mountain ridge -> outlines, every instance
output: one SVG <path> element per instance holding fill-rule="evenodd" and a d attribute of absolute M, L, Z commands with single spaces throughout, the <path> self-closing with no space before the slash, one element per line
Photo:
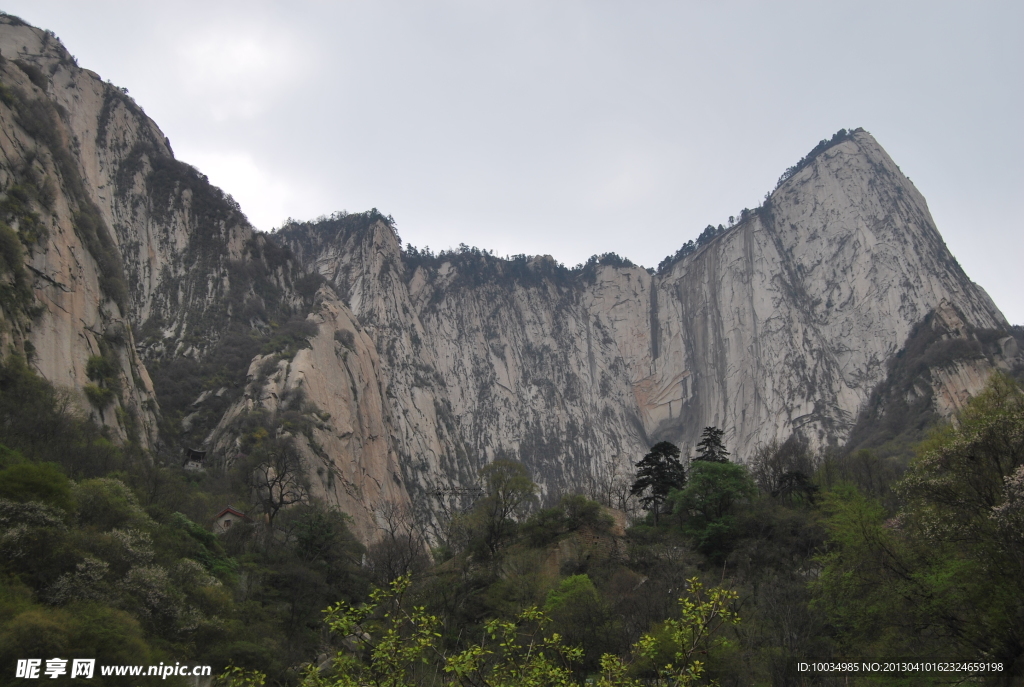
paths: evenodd
<path fill-rule="evenodd" d="M 174 159 L 167 137 L 123 91 L 78 66 L 53 35 L 0 16 L 0 78 L 7 94 L 0 105 L 3 207 L 25 198 L 6 218 L 23 249 L 6 276 L 15 290 L 33 274 L 32 297 L 5 301 L 1 343 L 34 358 L 35 369 L 50 381 L 77 390 L 81 405 L 122 441 L 136 441 L 171 465 L 184 445 L 206 446 L 221 465 L 246 459 L 256 427 L 296 445 L 314 494 L 351 514 L 361 539 L 373 538 L 376 508 L 387 501 L 409 506 L 435 524 L 450 492 L 475 486 L 479 467 L 501 457 L 523 461 L 546 497 L 580 489 L 612 501 L 630 479 L 633 461 L 658 439 L 693 447 L 705 425 L 722 426 L 729 448 L 740 461 L 759 445 L 796 435 L 816 448 L 841 444 L 914 326 L 945 302 L 974 328 L 1006 330 L 1006 320 L 982 289 L 968 279 L 941 239 L 922 196 L 869 133 L 857 128 L 822 142 L 785 173 L 763 204 L 727 230 L 707 230 L 652 272 L 609 253 L 571 270 L 544 256 L 501 258 L 470 248 L 434 255 L 403 247 L 391 220 L 376 210 L 290 225 L 270 234 L 254 231 L 237 204 L 192 167 Z M 97 376 L 100 358 L 115 372 Z M 46 110 L 48 119 L 23 114 Z"/>

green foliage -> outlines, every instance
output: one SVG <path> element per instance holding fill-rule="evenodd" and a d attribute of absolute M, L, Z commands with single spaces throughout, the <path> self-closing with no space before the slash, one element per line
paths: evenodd
<path fill-rule="evenodd" d="M 176 358 L 161 364 L 149 366 L 164 421 L 161 427 L 161 434 L 170 439 L 177 438 L 182 445 L 198 445 L 215 425 L 245 385 L 247 371 L 253 357 L 259 353 L 261 344 L 251 333 L 232 328 L 223 334 L 217 343 L 200 362 L 185 358 Z M 191 405 L 204 390 L 219 391 L 225 389 L 223 393 L 211 395 L 199 408 Z M 192 419 L 192 432 L 182 435 L 181 418 L 193 413 L 198 413 Z"/>
<path fill-rule="evenodd" d="M 117 397 L 113 390 L 93 384 L 87 384 L 82 388 L 89 402 L 95 407 L 102 410 L 109 406 L 114 400 Z"/>
<path fill-rule="evenodd" d="M 798 502 L 813 504 L 819 487 L 813 483 L 811 479 L 814 472 L 811 455 L 806 446 L 792 435 L 786 442 L 781 443 L 774 441 L 758 447 L 750 461 L 751 474 L 761 492 L 775 498 L 793 503 Z"/>
<path fill-rule="evenodd" d="M 13 313 L 15 309 L 24 307 L 31 303 L 32 293 L 27 271 L 24 264 L 24 251 L 18 234 L 5 223 L 0 222 L 0 306 L 9 313 Z"/>
<path fill-rule="evenodd" d="M 680 617 L 667 619 L 657 634 L 649 634 L 642 637 L 637 647 L 639 655 L 654 665 L 662 665 L 657 670 L 657 677 L 671 685 L 685 686 L 698 684 L 704 675 L 708 659 L 717 653 L 730 649 L 730 643 L 721 633 L 726 626 L 739 624 L 740 618 L 731 606 L 740 596 L 735 592 L 721 588 L 706 589 L 696 577 L 687 580 L 688 594 L 678 600 Z"/>
<path fill-rule="evenodd" d="M 87 360 L 86 373 L 91 380 L 100 381 L 107 383 L 112 379 L 116 379 L 117 371 L 116 363 L 109 356 L 99 355 L 93 355 Z"/>
<path fill-rule="evenodd" d="M 70 477 L 95 476 L 121 467 L 125 456 L 105 438 L 100 430 L 76 411 L 71 396 L 58 392 L 48 383 L 33 373 L 20 356 L 10 356 L 0 363 L 0 426 L 3 430 L 4 442 L 8 448 L 19 451 L 26 460 L 58 464 Z"/>
<path fill-rule="evenodd" d="M 261 687 L 265 684 L 267 676 L 266 674 L 257 670 L 248 670 L 232 666 L 224 670 L 224 672 L 217 676 L 213 683 L 215 687 Z"/>
<path fill-rule="evenodd" d="M 552 621 L 547 612 L 531 606 L 509 619 L 493 619 L 484 624 L 482 637 L 457 650 L 447 652 L 441 643 L 441 618 L 408 601 L 411 579 L 405 576 L 394 581 L 387 590 L 373 591 L 370 603 L 357 606 L 341 603 L 327 609 L 327 625 L 351 648 L 335 654 L 332 668 L 325 674 L 310 666 L 302 683 L 303 687 L 353 687 L 366 684 L 399 687 L 424 684 L 445 685 L 488 685 L 496 687 L 569 687 L 582 684 L 574 678 L 573 667 L 584 659 L 585 649 L 569 645 L 559 633 L 546 630 Z M 730 607 L 737 595 L 720 587 L 706 590 L 697 579 L 688 582 L 688 594 L 679 600 L 679 616 L 665 622 L 660 639 L 646 634 L 633 646 L 631 661 L 607 653 L 594 662 L 600 672 L 596 684 L 605 687 L 626 687 L 640 684 L 629 674 L 635 669 L 648 671 L 673 686 L 696 685 L 705 672 L 704 658 L 724 647 L 723 628 L 740 622 Z M 596 592 L 585 575 L 567 579 L 548 605 L 552 613 L 575 606 L 574 599 L 594 599 Z M 660 653 L 668 655 L 668 662 L 657 662 Z"/>
<path fill-rule="evenodd" d="M 517 461 L 499 459 L 485 466 L 479 473 L 485 485 L 485 495 L 479 500 L 463 523 L 466 529 L 469 549 L 477 555 L 484 558 L 494 556 L 515 537 L 518 530 L 518 521 L 525 516 L 528 509 L 536 500 L 537 486 L 533 483 L 525 466 Z"/>
<path fill-rule="evenodd" d="M 843 129 L 838 130 L 830 139 L 823 139 L 805 156 L 795 165 L 787 169 L 779 179 L 776 188 L 780 187 L 784 182 L 809 165 L 822 153 L 835 145 L 851 138 L 855 134 L 865 131 L 861 128 L 851 130 Z"/>
<path fill-rule="evenodd" d="M 717 560 L 729 552 L 737 535 L 736 522 L 733 511 L 739 502 L 755 497 L 757 490 L 745 466 L 728 463 L 703 461 L 692 464 L 688 483 L 684 489 L 677 491 L 669 498 L 674 514 L 685 523 L 685 529 L 695 540 L 697 550 Z"/>
<path fill-rule="evenodd" d="M 74 220 L 75 230 L 96 262 L 101 291 L 118 305 L 123 313 L 128 313 L 128 291 L 120 255 L 116 245 L 97 208 L 83 199 Z"/>
<path fill-rule="evenodd" d="M 544 609 L 548 613 L 578 604 L 581 599 L 597 599 L 597 591 L 593 583 L 587 575 L 583 574 L 563 578 L 556 589 L 551 590 L 548 594 Z"/>
<path fill-rule="evenodd" d="M 106 296 L 118 304 L 122 313 L 128 313 L 128 294 L 119 252 L 109 229 L 102 220 L 102 215 L 87 193 L 76 162 L 65 142 L 72 137 L 64 130 L 57 107 L 44 96 L 40 98 L 31 97 L 19 88 L 5 88 L 6 104 L 14 110 L 18 124 L 40 144 L 49 149 L 65 190 L 76 210 L 74 222 L 76 232 L 97 264 L 101 289 Z M 37 185 L 34 193 L 22 183 L 21 198 L 14 188 L 10 189 L 5 203 L 0 210 L 9 220 L 15 217 L 24 222 L 30 242 L 45 234 L 45 225 L 41 224 L 28 207 L 33 195 L 45 206 L 52 204 L 52 190 L 47 191 L 45 184 Z M 30 162 L 26 173 L 30 178 L 33 174 Z"/>
<path fill-rule="evenodd" d="M 0 627 L 0 663 L 7 666 L 13 665 L 17 659 L 29 656 L 63 657 L 78 656 L 102 657 L 101 661 L 113 664 L 145 664 L 166 658 L 141 639 L 142 629 L 129 613 L 93 603 L 80 603 L 61 608 L 32 605 L 18 613 Z M 89 683 L 99 685 L 114 685 L 123 683 L 124 678 L 103 677 L 98 669 Z M 142 679 L 141 684 L 155 684 L 151 681 Z"/>
<path fill-rule="evenodd" d="M 0 498 L 19 502 L 36 501 L 70 512 L 73 508 L 72 489 L 69 481 L 57 465 L 50 463 L 17 463 L 0 470 Z"/>
<path fill-rule="evenodd" d="M 612 517 L 604 511 L 601 504 L 578 494 L 570 494 L 562 497 L 557 506 L 540 510 L 533 514 L 523 523 L 522 531 L 532 546 L 539 547 L 549 544 L 561 536 L 585 528 L 598 532 L 607 532 L 614 523 Z"/>
<path fill-rule="evenodd" d="M 87 360 L 86 371 L 87 375 L 94 383 L 85 385 L 83 389 L 90 404 L 101 410 L 109 406 L 120 394 L 119 366 L 112 352 L 104 344 L 101 354 L 92 356 Z"/>
<path fill-rule="evenodd" d="M 78 506 L 77 511 L 78 521 L 82 526 L 100 531 L 108 531 L 119 528 L 147 528 L 152 525 L 150 518 L 140 506 L 136 496 L 129 487 L 119 480 L 110 478 L 95 478 L 81 481 L 74 487 L 73 495 Z"/>
<path fill-rule="evenodd" d="M 184 210 L 186 198 L 190 198 L 190 212 L 201 222 L 199 240 L 214 238 L 212 229 L 222 222 L 226 227 L 235 224 L 247 225 L 248 221 L 235 200 L 210 183 L 208 178 L 193 167 L 172 157 L 157 152 L 155 142 L 143 142 L 139 149 L 132 151 L 135 156 L 147 156 L 152 170 L 145 181 L 151 202 L 153 214 L 157 220 L 165 220 L 172 210 Z"/>
<path fill-rule="evenodd" d="M 840 630 L 847 651 L 879 655 L 973 655 L 1008 666 L 1008 675 L 1024 675 L 1024 649 L 1020 639 L 1020 618 L 1024 616 L 1024 576 L 1019 575 L 1024 561 L 1024 541 L 1018 528 L 1024 470 L 1024 396 L 1009 379 L 996 375 L 985 392 L 972 401 L 959 418 L 959 426 L 938 430 L 924 446 L 896 490 L 903 504 L 896 518 L 889 518 L 883 506 L 848 487 L 835 490 L 826 501 L 830 541 L 829 550 L 821 559 L 824 568 L 816 589 L 817 600 Z"/>
<path fill-rule="evenodd" d="M 251 512 L 249 474 L 239 471 L 187 474 L 178 467 L 163 467 L 127 446 L 115 446 L 74 407 L 72 397 L 58 392 L 13 355 L 0 363 L 0 553 L 0 660 L 35 656 L 83 655 L 109 664 L 189 660 L 221 667 L 229 663 L 264 673 L 277 684 L 289 681 L 288 670 L 321 650 L 321 610 L 334 600 L 362 601 L 367 591 L 367 575 L 360 567 L 363 549 L 349 531 L 343 514 L 312 502 L 293 506 L 276 518 L 273 530 L 261 522 L 241 523 L 220 537 L 209 530 L 213 515 L 229 502 Z M 100 354 L 87 363 L 88 373 L 102 381 L 116 368 Z"/>
<path fill-rule="evenodd" d="M 272 324 L 273 332 L 269 338 L 263 345 L 260 351 L 263 355 L 275 353 L 282 359 L 291 360 L 299 350 L 310 347 L 309 338 L 315 336 L 318 332 L 317 324 L 302 316 L 294 316 L 281 325 Z"/>
<path fill-rule="evenodd" d="M 34 168 L 29 162 L 23 170 L 16 172 L 16 182 L 6 189 L 6 195 L 0 202 L 0 219 L 7 223 L 15 224 L 18 228 L 17 235 L 23 245 L 30 246 L 37 243 L 48 236 L 48 228 L 34 208 L 34 203 L 49 209 L 53 205 L 55 193 L 49 180 L 39 181 Z"/>
<path fill-rule="evenodd" d="M 562 637 L 567 645 L 582 647 L 583 651 L 579 659 L 579 670 L 573 671 L 580 675 L 600 670 L 600 656 L 614 652 L 620 647 L 622 630 L 609 605 L 604 602 L 596 586 L 588 575 L 580 574 L 563 578 L 555 589 L 549 591 L 543 607 L 544 614 L 550 618 L 552 630 Z"/>
<path fill-rule="evenodd" d="M 346 348 L 350 350 L 355 350 L 355 335 L 351 330 L 345 329 L 335 331 L 334 339 L 340 343 Z"/>
<path fill-rule="evenodd" d="M 47 88 L 49 80 L 39 67 L 20 59 L 12 60 L 29 78 L 31 82 L 39 88 L 45 91 Z"/>

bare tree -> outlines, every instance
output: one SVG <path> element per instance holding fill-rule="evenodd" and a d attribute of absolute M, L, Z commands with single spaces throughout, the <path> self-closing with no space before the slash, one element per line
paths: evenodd
<path fill-rule="evenodd" d="M 374 509 L 375 520 L 382 537 L 367 548 L 367 562 L 378 584 L 384 586 L 403 574 L 421 572 L 429 566 L 430 561 L 425 533 L 417 521 L 410 505 L 389 500 L 378 503 Z"/>
<path fill-rule="evenodd" d="M 620 510 L 626 513 L 630 520 L 634 519 L 639 513 L 639 503 L 636 497 L 630 492 L 635 479 L 635 471 L 630 463 L 620 454 L 607 463 L 607 467 L 589 480 L 588 497 L 609 508 Z"/>
<path fill-rule="evenodd" d="M 274 520 L 282 508 L 307 501 L 309 497 L 309 487 L 301 463 L 301 458 L 293 444 L 288 441 L 274 441 L 263 447 L 253 455 L 253 466 L 250 471 L 250 485 L 257 501 L 266 515 L 268 526 L 273 527 Z"/>
<path fill-rule="evenodd" d="M 816 489 L 809 481 L 814 472 L 812 457 L 805 444 L 799 441 L 794 435 L 785 441 L 781 443 L 776 440 L 758 446 L 755 450 L 750 462 L 751 473 L 761 492 L 771 496 L 789 499 L 800 495 L 813 501 L 813 493 Z"/>

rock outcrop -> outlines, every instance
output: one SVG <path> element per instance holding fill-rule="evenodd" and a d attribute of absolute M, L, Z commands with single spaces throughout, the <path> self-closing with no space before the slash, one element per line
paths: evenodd
<path fill-rule="evenodd" d="M 895 357 L 888 361 L 886 377 L 876 386 L 861 412 L 857 423 L 848 436 L 846 450 L 870 449 L 881 455 L 898 453 L 922 439 L 930 428 L 940 421 L 956 421 L 956 416 L 970 398 L 983 390 L 994 372 L 1020 377 L 1024 367 L 1024 357 L 1021 353 L 1024 333 L 1019 326 L 1009 330 L 981 328 L 971 325 L 959 310 L 948 301 L 943 301 L 914 328 Z"/>

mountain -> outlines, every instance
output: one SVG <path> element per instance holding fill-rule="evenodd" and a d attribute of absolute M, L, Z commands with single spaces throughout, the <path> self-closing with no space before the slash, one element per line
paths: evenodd
<path fill-rule="evenodd" d="M 313 493 L 351 514 L 362 539 L 374 537 L 374 510 L 386 502 L 411 505 L 428 522 L 471 496 L 479 467 L 500 457 L 522 460 L 547 496 L 578 489 L 612 501 L 627 494 L 634 462 L 660 439 L 692 449 L 705 425 L 722 427 L 729 451 L 742 462 L 758 444 L 795 435 L 817 448 L 845 442 L 910 334 L 938 308 L 974 330 L 1006 333 L 1009 324 L 981 288 L 969 280 L 943 243 L 923 198 L 869 133 L 858 129 L 824 141 L 786 173 L 761 207 L 743 212 L 736 226 L 709 229 L 653 271 L 608 254 L 570 271 L 548 256 L 501 258 L 475 248 L 434 255 L 403 246 L 390 219 L 375 210 L 290 225 L 271 235 L 254 231 L 236 202 L 174 156 L 168 139 L 125 92 L 78 65 L 53 35 L 4 15 L 0 20 L 0 209 L 3 279 L 0 345 L 28 357 L 38 374 L 77 393 L 80 404 L 121 441 L 135 441 L 162 462 L 179 463 L 184 447 L 207 448 L 213 464 L 237 462 L 267 437 L 288 437 Z M 1020 354 L 1006 347 L 1002 366 L 1011 367 Z M 979 379 L 997 366 L 991 360 L 974 371 Z"/>

